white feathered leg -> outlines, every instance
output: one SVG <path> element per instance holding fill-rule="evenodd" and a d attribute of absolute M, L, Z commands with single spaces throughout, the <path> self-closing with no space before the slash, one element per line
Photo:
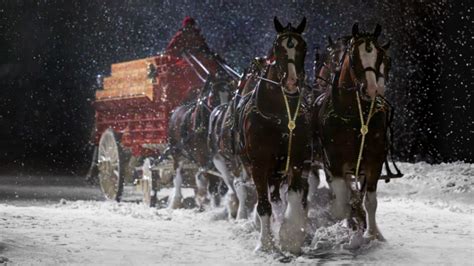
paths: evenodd
<path fill-rule="evenodd" d="M 284 217 L 283 222 L 280 229 L 280 243 L 282 251 L 287 251 L 296 254 L 300 254 L 303 243 L 305 238 L 306 232 L 307 209 L 303 207 L 302 198 L 303 200 L 303 191 L 295 191 L 289 190 L 287 200 L 288 202 Z"/>
<path fill-rule="evenodd" d="M 196 203 L 201 211 L 202 210 L 204 209 L 204 205 L 206 201 L 207 197 L 207 187 L 208 181 L 206 177 L 202 174 L 202 169 L 199 169 L 197 173 L 195 175 L 195 183 L 196 181 L 195 197 Z"/>
<path fill-rule="evenodd" d="M 266 215 L 262 215 L 264 216 L 259 216 L 260 220 L 260 234 L 259 241 L 255 250 L 255 251 L 259 251 L 270 252 L 275 250 L 275 248 L 272 237 L 270 226 L 270 216 Z"/>
<path fill-rule="evenodd" d="M 334 197 L 331 202 L 331 213 L 334 219 L 339 220 L 349 219 L 351 214 L 350 199 L 350 189 L 347 183 L 344 178 L 338 177 L 334 177 L 330 185 Z"/>
<path fill-rule="evenodd" d="M 182 207 L 182 201 L 183 197 L 182 195 L 181 188 L 183 180 L 182 173 L 182 163 L 180 162 L 177 169 L 176 170 L 176 175 L 174 179 L 173 180 L 173 184 L 174 186 L 172 194 L 168 202 L 168 208 L 173 209 L 177 209 Z"/>
<path fill-rule="evenodd" d="M 235 179 L 234 184 L 239 203 L 237 213 L 237 215 L 236 219 L 247 219 L 248 217 L 247 201 L 248 193 L 247 188 L 245 183 L 240 181 L 240 180 Z"/>
<path fill-rule="evenodd" d="M 366 212 L 366 216 L 367 228 L 364 237 L 372 239 L 377 239 L 381 241 L 384 241 L 385 239 L 380 232 L 377 226 L 376 221 L 377 198 L 376 192 L 375 191 L 371 192 L 367 191 L 364 198 L 364 205 Z"/>
<path fill-rule="evenodd" d="M 228 191 L 226 195 L 226 207 L 230 218 L 236 218 L 239 206 L 239 201 L 236 190 L 234 186 L 234 181 L 235 179 L 230 172 L 226 164 L 225 159 L 222 155 L 216 154 L 213 158 L 213 162 L 218 171 L 221 173 L 224 183 L 228 186 Z"/>

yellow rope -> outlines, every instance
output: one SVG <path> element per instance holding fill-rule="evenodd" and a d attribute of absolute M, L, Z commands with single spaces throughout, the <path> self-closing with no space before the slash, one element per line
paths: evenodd
<path fill-rule="evenodd" d="M 359 171 L 360 163 L 362 159 L 363 148 L 365 143 L 365 137 L 369 130 L 368 126 L 371 118 L 372 116 L 373 109 L 374 107 L 375 97 L 373 97 L 371 103 L 369 113 L 367 119 L 367 120 L 364 124 L 364 120 L 363 113 L 360 101 L 359 93 L 360 92 L 356 91 L 356 96 L 357 100 L 360 119 L 361 125 L 360 131 L 362 135 L 362 137 L 357 161 L 355 175 L 356 181 L 356 185 L 360 190 L 359 185 Z"/>
<path fill-rule="evenodd" d="M 296 121 L 298 114 L 300 106 L 301 100 L 301 93 L 300 91 L 300 96 L 298 97 L 298 101 L 296 109 L 294 114 L 292 117 L 288 100 L 283 88 L 284 87 L 281 87 L 283 96 L 285 103 L 288 116 L 288 125 L 289 133 L 288 150 L 286 164 L 285 169 L 285 173 L 288 173 L 291 157 L 292 139 L 292 135 L 293 130 L 296 128 Z"/>

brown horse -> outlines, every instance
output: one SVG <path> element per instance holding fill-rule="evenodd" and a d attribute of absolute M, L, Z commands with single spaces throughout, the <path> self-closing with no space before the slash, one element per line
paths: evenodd
<path fill-rule="evenodd" d="M 310 134 L 310 126 L 302 105 L 304 70 L 304 63 L 306 52 L 306 43 L 301 35 L 305 28 L 306 18 L 296 27 L 292 27 L 290 23 L 284 28 L 275 16 L 274 22 L 277 33 L 269 58 L 271 62 L 264 73 L 259 84 L 246 101 L 241 118 L 243 141 L 240 157 L 245 167 L 255 183 L 258 198 L 257 211 L 260 222 L 260 238 L 256 249 L 270 251 L 275 248 L 270 229 L 270 217 L 272 213 L 272 202 L 279 206 L 282 201 L 280 197 L 280 184 L 288 183 L 287 204 L 279 234 L 280 245 L 282 250 L 300 254 L 305 235 L 307 212 L 307 182 L 301 177 L 304 160 L 308 158 Z"/>
<path fill-rule="evenodd" d="M 332 80 L 336 72 L 342 57 L 349 41 L 351 37 L 343 37 L 339 38 L 334 42 L 329 35 L 327 39 L 327 44 L 323 53 L 321 55 L 318 49 L 316 56 L 315 69 L 314 67 L 315 73 L 314 87 L 321 93 L 326 91 L 332 84 Z"/>
<path fill-rule="evenodd" d="M 211 201 L 217 205 L 220 197 L 218 189 L 219 185 L 219 177 L 210 174 L 208 170 L 213 170 L 211 159 L 211 155 L 208 150 L 207 142 L 209 119 L 212 110 L 219 105 L 229 101 L 231 94 L 231 89 L 229 80 L 222 77 L 209 77 L 204 86 L 194 100 L 175 109 L 170 117 L 168 134 L 169 142 L 169 146 L 165 154 L 173 156 L 174 166 L 177 175 L 173 178 L 174 190 L 169 199 L 169 207 L 173 209 L 181 207 L 182 201 L 181 187 L 183 180 L 183 167 L 185 159 L 196 164 L 200 168 L 195 176 L 197 186 L 195 190 L 197 205 L 202 208 L 207 195 L 208 189 L 211 196 Z"/>
<path fill-rule="evenodd" d="M 238 127 L 237 123 L 242 107 L 238 105 L 243 97 L 250 97 L 250 93 L 258 83 L 261 74 L 265 67 L 266 60 L 263 58 L 255 58 L 248 69 L 244 73 L 239 82 L 237 90 L 233 98 L 229 103 L 221 105 L 214 109 L 210 117 L 208 142 L 209 150 L 212 155 L 212 160 L 216 168 L 220 173 L 223 180 L 229 189 L 227 193 L 227 203 L 226 205 L 229 218 L 248 219 L 249 210 L 253 209 L 253 205 L 255 204 L 254 189 L 251 183 L 238 155 L 238 139 L 242 136 L 235 131 Z"/>
<path fill-rule="evenodd" d="M 387 126 L 388 107 L 385 101 L 379 95 L 383 94 L 383 83 L 381 79 L 385 80 L 388 74 L 386 49 L 380 45 L 377 40 L 381 32 L 381 26 L 377 25 L 373 33 L 360 33 L 356 23 L 352 30 L 352 37 L 343 50 L 340 62 L 330 89 L 325 91 L 315 102 L 312 121 L 315 142 L 319 142 L 322 146 L 322 157 L 324 161 L 326 175 L 329 180 L 335 197 L 331 204 L 331 210 L 334 218 L 352 222 L 351 216 L 355 213 L 362 228 L 366 228 L 365 237 L 383 240 L 382 235 L 377 227 L 375 216 L 377 205 L 376 190 L 382 167 L 388 151 Z M 355 176 L 356 182 L 352 182 L 352 176 Z M 365 213 L 362 209 L 362 201 L 365 208 Z"/>

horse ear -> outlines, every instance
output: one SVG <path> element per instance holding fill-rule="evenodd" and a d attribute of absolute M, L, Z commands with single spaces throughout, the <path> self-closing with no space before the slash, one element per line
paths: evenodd
<path fill-rule="evenodd" d="M 382 29 L 381 25 L 380 24 L 376 24 L 376 26 L 374 30 L 373 35 L 376 39 L 377 38 L 380 36 Z"/>
<path fill-rule="evenodd" d="M 388 50 L 390 46 L 391 42 L 389 40 L 388 42 L 384 44 L 381 46 L 384 50 Z"/>
<path fill-rule="evenodd" d="M 353 27 L 352 28 L 352 36 L 354 37 L 358 37 L 359 33 L 358 23 L 354 23 Z"/>
<path fill-rule="evenodd" d="M 277 32 L 278 33 L 279 33 L 283 32 L 284 28 L 282 24 L 281 24 L 276 16 L 274 18 L 274 25 Z"/>
<path fill-rule="evenodd" d="M 328 43 L 328 47 L 333 47 L 334 45 L 334 43 L 330 35 L 328 35 L 327 39 Z"/>
<path fill-rule="evenodd" d="M 306 26 L 306 17 L 304 17 L 296 29 L 296 31 L 298 34 L 302 34 Z"/>

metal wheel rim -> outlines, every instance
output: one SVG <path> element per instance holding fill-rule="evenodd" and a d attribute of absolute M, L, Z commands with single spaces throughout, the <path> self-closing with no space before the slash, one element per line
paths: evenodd
<path fill-rule="evenodd" d="M 101 189 L 106 197 L 107 198 L 113 200 L 118 200 L 117 196 L 119 191 L 120 171 L 120 161 L 119 148 L 116 140 L 113 133 L 109 130 L 102 135 L 99 144 L 98 156 L 99 176 L 99 181 Z"/>

